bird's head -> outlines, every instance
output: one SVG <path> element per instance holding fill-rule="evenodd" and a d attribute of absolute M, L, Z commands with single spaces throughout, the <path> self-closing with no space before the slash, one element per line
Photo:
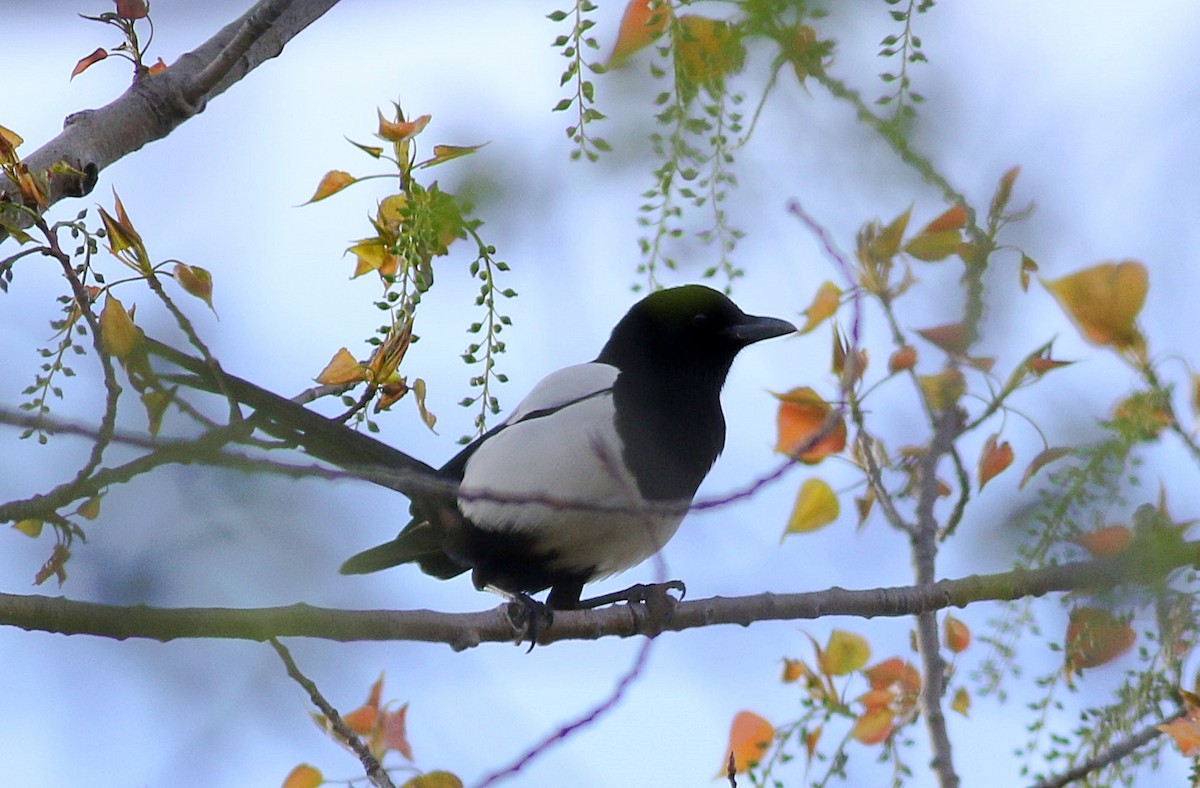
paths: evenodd
<path fill-rule="evenodd" d="M 740 349 L 758 341 L 791 333 L 797 329 L 791 323 L 777 318 L 748 315 L 722 293 L 703 285 L 685 285 L 654 292 L 635 304 L 616 326 L 596 361 L 614 365 L 625 372 L 637 369 L 694 369 L 705 377 L 716 376 L 721 383 Z"/>

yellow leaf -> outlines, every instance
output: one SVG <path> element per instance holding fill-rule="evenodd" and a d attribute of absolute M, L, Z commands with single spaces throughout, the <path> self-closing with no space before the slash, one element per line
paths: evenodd
<path fill-rule="evenodd" d="M 965 717 L 968 716 L 968 712 L 970 707 L 970 695 L 965 687 L 959 687 L 954 694 L 951 705 L 951 709 L 961 714 Z"/>
<path fill-rule="evenodd" d="M 1027 255 L 1022 254 L 1019 272 L 1019 283 L 1022 291 L 1027 291 L 1032 275 L 1037 272 L 1038 266 L 1036 262 Z"/>
<path fill-rule="evenodd" d="M 777 418 L 777 440 L 774 451 L 786 454 L 803 463 L 814 464 L 844 448 L 846 439 L 846 429 L 844 417 L 828 424 L 834 409 L 809 387 L 797 387 L 784 394 L 773 394 L 780 402 Z"/>
<path fill-rule="evenodd" d="M 424 424 L 433 432 L 437 422 L 437 416 L 428 410 L 426 406 L 426 385 L 424 379 L 418 378 L 413 381 L 412 388 L 416 401 L 420 416 Z"/>
<path fill-rule="evenodd" d="M 77 513 L 82 517 L 89 520 L 94 520 L 99 516 L 101 499 L 100 496 L 94 496 L 86 501 L 78 508 Z"/>
<path fill-rule="evenodd" d="M 1136 319 L 1143 306 L 1148 289 L 1148 274 L 1144 265 L 1136 261 L 1124 261 L 1103 263 L 1053 281 L 1042 280 L 1043 286 L 1047 288 L 1090 343 L 1102 346 L 1110 346 L 1120 350 L 1144 351 L 1144 340 L 1135 325 Z"/>
<path fill-rule="evenodd" d="M 8 154 L 15 151 L 23 142 L 23 138 L 19 135 L 4 126 L 0 125 L 0 154 L 0 158 L 6 158 Z"/>
<path fill-rule="evenodd" d="M 126 359 L 137 349 L 141 341 L 141 331 L 135 325 L 132 319 L 119 300 L 110 293 L 106 297 L 105 305 L 100 316 L 101 343 L 107 353 L 119 359 Z"/>
<path fill-rule="evenodd" d="M 832 489 L 826 482 L 817 478 L 809 478 L 802 484 L 795 503 L 784 534 L 803 533 L 817 530 L 835 521 L 839 515 L 840 507 L 837 498 Z"/>
<path fill-rule="evenodd" d="M 698 86 L 713 83 L 725 75 L 740 71 L 744 64 L 746 53 L 741 34 L 737 27 L 727 22 L 696 15 L 685 15 L 678 18 L 678 23 L 673 29 L 676 67 L 683 77 L 685 85 Z"/>
<path fill-rule="evenodd" d="M 305 204 L 310 204 L 328 197 L 342 190 L 359 180 L 345 171 L 331 170 L 324 175 L 312 197 Z"/>
<path fill-rule="evenodd" d="M 282 788 L 316 788 L 324 783 L 324 778 L 321 771 L 308 764 L 300 764 L 293 769 L 284 780 Z"/>
<path fill-rule="evenodd" d="M 434 771 L 420 775 L 414 776 L 400 786 L 400 788 L 463 788 L 463 782 L 452 773 L 444 771 Z"/>
<path fill-rule="evenodd" d="M 899 250 L 902 237 L 906 229 L 912 211 L 911 207 L 900 215 L 888 225 L 880 230 L 871 241 L 868 247 L 868 253 L 871 260 L 878 261 L 886 261 L 895 256 Z"/>
<path fill-rule="evenodd" d="M 1011 465 L 1015 457 L 1011 445 L 1007 441 L 997 444 L 998 434 L 993 434 L 987 438 L 981 453 L 978 467 L 979 489 L 982 490 L 986 483 Z"/>
<path fill-rule="evenodd" d="M 868 642 L 862 636 L 836 628 L 831 634 L 828 643 L 819 655 L 819 667 L 822 673 L 830 676 L 845 675 L 864 667 L 870 656 L 870 648 Z"/>
<path fill-rule="evenodd" d="M 606 68 L 616 68 L 623 64 L 631 55 L 652 43 L 664 31 L 669 15 L 669 4 L 663 0 L 630 0 L 625 9 L 620 24 L 617 39 L 608 60 Z"/>
<path fill-rule="evenodd" d="M 157 435 L 160 428 L 165 411 L 174 399 L 178 387 L 173 387 L 167 390 L 157 389 L 148 389 L 139 396 L 146 411 L 148 420 L 148 429 L 151 435 Z"/>
<path fill-rule="evenodd" d="M 825 281 L 819 288 L 811 304 L 804 312 L 807 320 L 798 333 L 803 334 L 808 333 L 836 312 L 840 302 L 841 292 L 839 288 L 830 281 Z"/>
<path fill-rule="evenodd" d="M 955 368 L 949 368 L 941 373 L 934 375 L 918 376 L 918 383 L 931 409 L 939 411 L 952 406 L 965 394 L 965 380 L 961 372 Z"/>
<path fill-rule="evenodd" d="M 924 232 L 911 239 L 904 247 L 904 251 L 911 256 L 926 262 L 934 262 L 943 260 L 956 252 L 962 240 L 960 232 L 956 230 L 946 230 L 938 232 Z"/>
<path fill-rule="evenodd" d="M 34 518 L 29 518 L 18 521 L 13 524 L 12 528 L 23 534 L 32 538 L 36 538 L 40 536 L 44 523 L 42 520 Z"/>
<path fill-rule="evenodd" d="M 174 270 L 174 277 L 187 293 L 196 297 L 203 301 L 215 312 L 212 301 L 213 284 L 211 273 L 207 270 L 198 266 L 192 266 L 182 263 L 176 263 Z"/>
<path fill-rule="evenodd" d="M 369 370 L 355 359 L 345 347 L 339 350 L 322 371 L 315 379 L 318 383 L 325 385 L 339 385 L 366 381 L 369 376 Z"/>
<path fill-rule="evenodd" d="M 758 764 L 774 739 L 775 732 L 771 723 L 762 717 L 750 711 L 741 711 L 735 717 L 731 727 L 729 743 L 725 753 L 732 756 L 735 773 L 743 773 Z M 717 774 L 722 775 L 727 774 L 724 763 Z"/>

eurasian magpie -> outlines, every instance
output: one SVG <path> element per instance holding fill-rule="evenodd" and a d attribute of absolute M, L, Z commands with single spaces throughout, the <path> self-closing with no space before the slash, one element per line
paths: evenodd
<path fill-rule="evenodd" d="M 746 314 L 724 295 L 700 284 L 656 291 L 635 304 L 616 326 L 595 361 L 564 368 L 545 377 L 503 422 L 470 444 L 438 471 L 442 477 L 460 482 L 455 508 L 414 497 L 412 521 L 392 540 L 351 557 L 340 568 L 344 574 L 365 573 L 414 562 L 427 574 L 446 579 L 471 570 L 474 585 L 528 601 L 530 595 L 550 588 L 546 605 L 557 610 L 591 607 L 596 600 L 580 600 L 584 584 L 628 569 L 659 551 L 675 533 L 694 494 L 724 446 L 726 428 L 719 395 L 736 354 L 751 343 L 796 331 L 791 322 Z"/>

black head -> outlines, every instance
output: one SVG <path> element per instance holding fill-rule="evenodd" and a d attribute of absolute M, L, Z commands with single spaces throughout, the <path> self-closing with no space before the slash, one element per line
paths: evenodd
<path fill-rule="evenodd" d="M 748 315 L 722 293 L 703 285 L 687 285 L 656 291 L 635 304 L 616 326 L 596 361 L 614 365 L 623 372 L 639 372 L 643 370 L 674 371 L 690 370 L 706 378 L 716 378 L 718 388 L 722 384 L 735 356 L 743 348 L 758 341 L 794 332 L 795 328 L 791 323 L 776 318 Z"/>

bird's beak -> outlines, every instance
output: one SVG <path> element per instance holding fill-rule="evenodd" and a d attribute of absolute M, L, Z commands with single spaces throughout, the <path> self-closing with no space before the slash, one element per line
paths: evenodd
<path fill-rule="evenodd" d="M 727 329 L 727 335 L 741 346 L 745 346 L 759 341 L 796 332 L 796 327 L 790 322 L 777 318 L 760 316 L 746 315 L 743 320 Z"/>

